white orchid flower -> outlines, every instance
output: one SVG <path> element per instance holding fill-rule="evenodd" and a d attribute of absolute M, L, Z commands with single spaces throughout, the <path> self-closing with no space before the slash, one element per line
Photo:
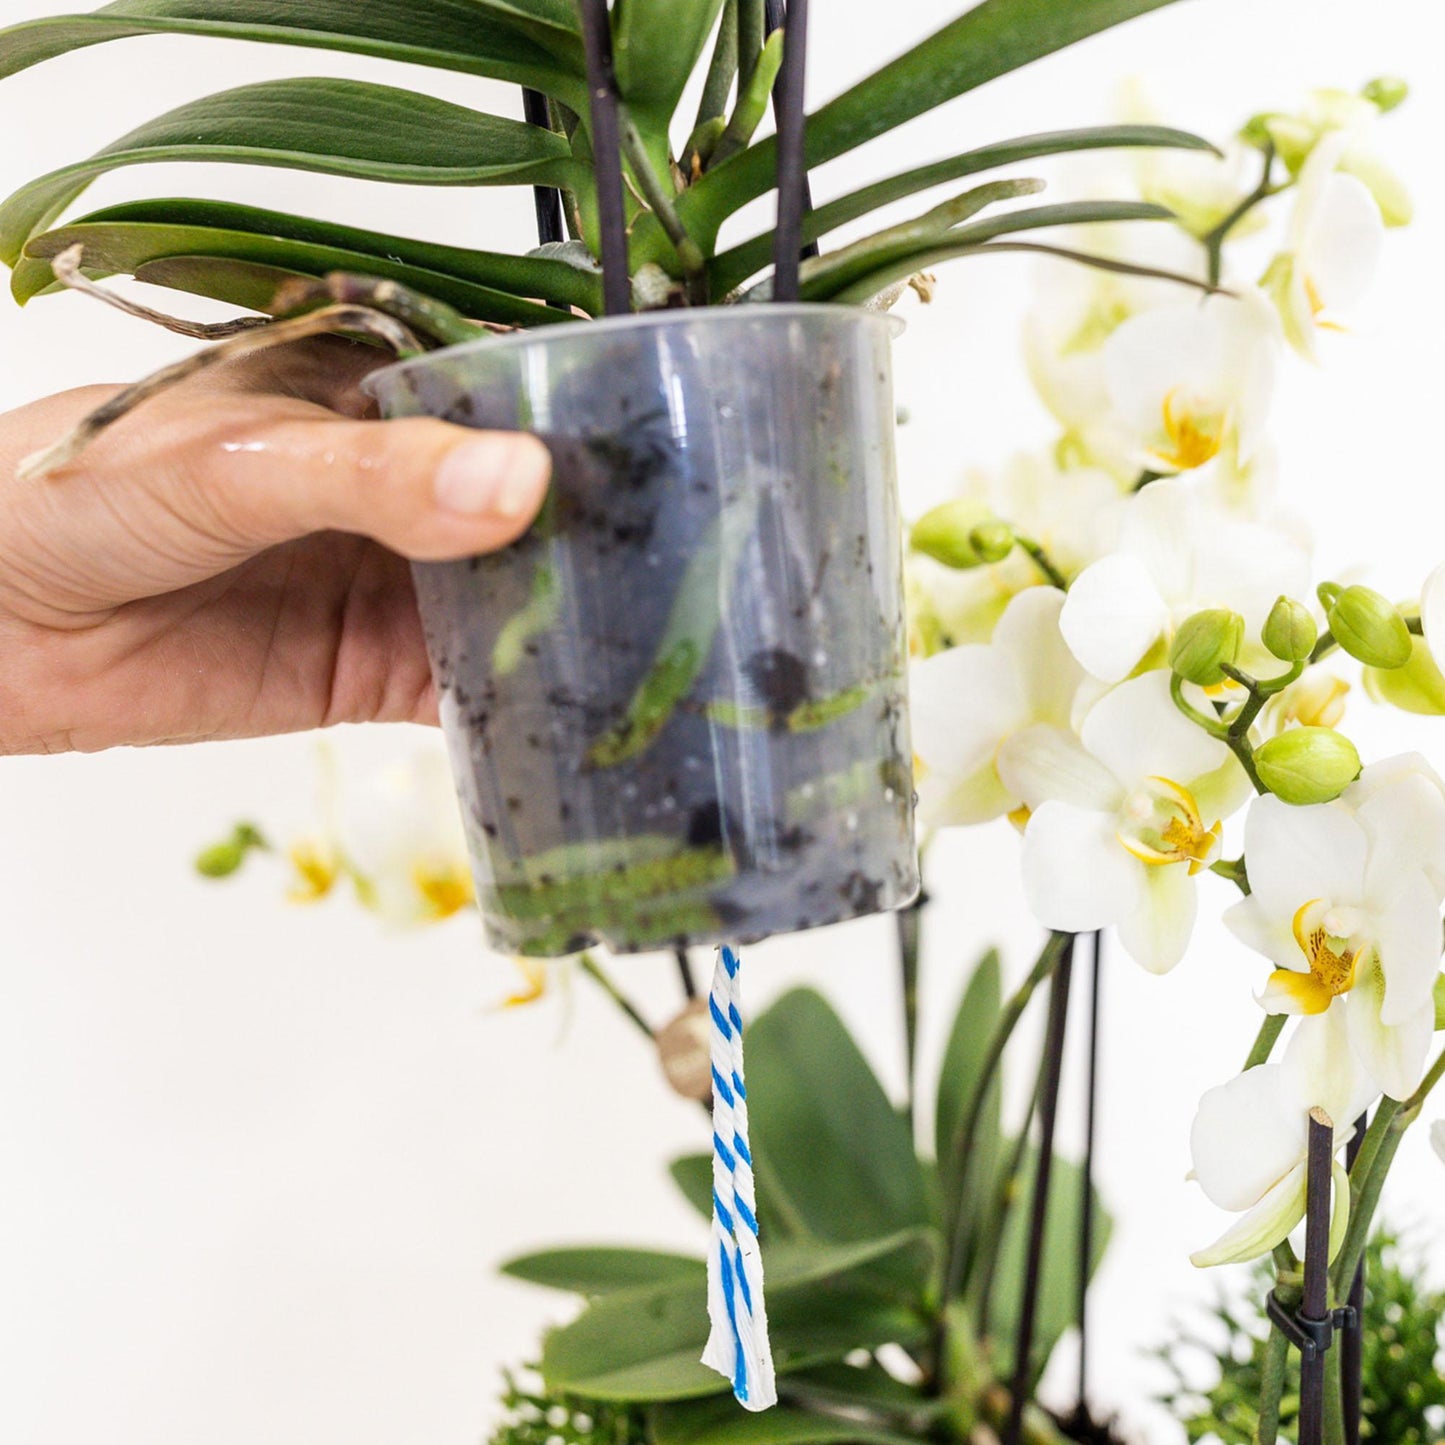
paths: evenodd
<path fill-rule="evenodd" d="M 1430 573 L 1423 586 L 1420 601 L 1419 612 L 1424 643 L 1437 667 L 1445 668 L 1445 564 L 1441 564 Z"/>
<path fill-rule="evenodd" d="M 982 511 L 1008 522 L 1017 532 L 1037 542 L 1066 577 L 1072 577 L 1104 552 L 1111 538 L 1110 520 L 1123 501 L 1119 484 L 1104 471 L 1088 466 L 1062 466 L 1050 452 L 1016 453 L 1000 469 L 970 474 L 961 494 L 978 502 Z M 1044 580 L 1036 564 L 1019 549 L 1001 562 L 963 570 L 948 568 L 925 557 L 909 558 L 909 580 L 922 607 L 918 609 L 947 641 L 956 644 L 988 641 L 1010 599 L 1023 591 L 1039 587 Z"/>
<path fill-rule="evenodd" d="M 1225 745 L 1186 719 L 1171 700 L 1168 673 L 1155 670 L 1111 689 L 1086 713 L 1076 739 L 1049 725 L 1026 728 L 1005 742 L 998 754 L 998 774 L 1005 788 L 1030 810 L 1023 846 L 1023 880 L 1030 909 L 1045 927 L 1079 933 L 1117 924 L 1124 948 L 1147 970 L 1160 974 L 1174 967 L 1186 949 L 1197 910 L 1195 875 L 1210 864 L 1217 850 L 1222 819 L 1242 801 L 1249 784 Z"/>
<path fill-rule="evenodd" d="M 1132 439 L 1111 411 L 1105 368 L 1105 345 L 1119 327 L 1133 317 L 1160 308 L 1176 306 L 1186 293 L 1178 282 L 1047 262 L 1038 268 L 1033 301 L 1024 326 L 1024 351 L 1030 378 L 1045 406 L 1093 460 L 1123 475 L 1132 468 Z M 1093 254 L 1204 280 L 1206 272 L 1202 248 L 1181 229 L 1171 226 L 1121 226 L 1093 225 L 1078 241 Z"/>
<path fill-rule="evenodd" d="M 1350 1040 L 1363 1065 L 1391 1098 L 1404 1099 L 1419 1082 L 1434 1025 L 1433 988 L 1441 957 L 1440 895 L 1422 865 L 1413 826 L 1429 812 L 1420 779 L 1408 776 L 1367 786 L 1327 805 L 1293 806 L 1267 795 L 1252 802 L 1245 828 L 1245 853 L 1252 893 L 1224 915 L 1235 936 L 1276 964 L 1259 999 L 1268 1012 L 1315 1015 L 1337 1011 L 1346 1018 Z"/>
<path fill-rule="evenodd" d="M 1001 781 L 997 766 L 998 752 L 1011 736 L 1033 725 L 1068 732 L 1072 702 L 1084 675 L 1064 644 L 1057 625 L 1064 594 L 1051 587 L 1032 587 L 1011 599 L 989 643 L 960 646 L 914 664 L 909 678 L 913 744 L 918 761 L 918 813 L 923 828 L 982 822 L 1010 812 L 1021 802 Z"/>
<path fill-rule="evenodd" d="M 1366 95 L 1335 89 L 1321 89 L 1312 93 L 1300 114 L 1293 116 L 1271 116 L 1266 127 L 1291 171 L 1299 172 L 1321 142 L 1342 134 L 1344 142 L 1338 164 L 1339 168 L 1366 184 L 1388 227 L 1406 226 L 1413 217 L 1413 203 L 1405 183 L 1383 158 L 1375 144 L 1382 108 Z"/>
<path fill-rule="evenodd" d="M 1192 1174 L 1213 1204 L 1244 1216 L 1210 1246 L 1190 1256 L 1195 1266 L 1206 1267 L 1248 1260 L 1264 1255 L 1287 1237 L 1305 1215 L 1308 1121 L 1311 1108 L 1322 1108 L 1334 1125 L 1337 1150 L 1352 1137 L 1354 1123 L 1379 1092 L 1352 1052 L 1341 1016 L 1335 1012 L 1301 1022 L 1279 1061 L 1262 1063 L 1204 1094 L 1191 1130 Z M 1338 1159 L 1333 1168 L 1334 1199 L 1330 1243 L 1331 1258 L 1340 1246 L 1348 1220 L 1349 1185 Z"/>
<path fill-rule="evenodd" d="M 1263 664 L 1263 671 L 1277 672 L 1280 665 L 1255 656 L 1256 640 L 1270 608 L 1280 595 L 1300 596 L 1309 588 L 1308 556 L 1295 540 L 1277 529 L 1225 518 L 1183 478 L 1169 478 L 1153 482 L 1130 501 L 1120 526 L 1116 550 L 1085 569 L 1072 584 L 1060 622 L 1067 644 L 1087 671 L 1104 682 L 1121 681 L 1172 639 L 1175 628 L 1193 613 L 1210 608 L 1229 608 L 1244 616 L 1247 647 L 1240 665 Z"/>
<path fill-rule="evenodd" d="M 1378 266 L 1385 228 L 1379 206 L 1363 181 L 1338 169 L 1349 140 L 1348 132 L 1338 132 L 1325 138 L 1313 151 L 1301 170 L 1295 202 L 1289 223 L 1286 249 L 1273 260 L 1261 284 L 1278 307 L 1287 341 L 1305 357 L 1314 359 L 1318 330 L 1342 330 L 1341 316 L 1351 310 L 1366 290 Z"/>
<path fill-rule="evenodd" d="M 473 884 L 462 822 L 444 752 L 439 747 L 419 749 L 346 789 L 339 805 L 338 845 L 361 902 L 389 923 L 403 926 L 435 921 L 451 916 L 474 902 Z"/>
<path fill-rule="evenodd" d="M 1258 446 L 1273 394 L 1278 327 L 1266 300 L 1254 291 L 1239 296 L 1211 295 L 1202 302 L 1185 301 L 1136 314 L 1114 330 L 1103 349 L 1104 376 L 1109 406 L 1133 439 L 1136 464 L 1154 471 L 1172 473 L 1192 471 L 1214 460 L 1227 446 L 1234 445 L 1241 463 L 1247 463 Z"/>

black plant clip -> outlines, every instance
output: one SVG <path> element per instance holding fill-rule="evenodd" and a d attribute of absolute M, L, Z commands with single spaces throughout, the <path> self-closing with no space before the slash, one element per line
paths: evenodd
<path fill-rule="evenodd" d="M 1353 1305 L 1337 1307 L 1323 1318 L 1313 1318 L 1304 1314 L 1302 1310 L 1291 1311 L 1280 1302 L 1275 1291 L 1271 1290 L 1267 1297 L 1266 1306 L 1269 1319 L 1301 1354 L 1305 1361 L 1312 1364 L 1331 1348 L 1335 1332 L 1354 1329 L 1358 1322 L 1358 1313 Z"/>

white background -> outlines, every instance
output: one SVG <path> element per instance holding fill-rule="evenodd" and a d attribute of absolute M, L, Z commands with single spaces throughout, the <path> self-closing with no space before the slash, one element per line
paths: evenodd
<path fill-rule="evenodd" d="M 695 1110 L 667 1096 L 647 1051 L 583 981 L 568 1002 L 499 1016 L 487 1007 L 515 983 L 508 963 L 482 951 L 472 918 L 423 935 L 386 937 L 348 905 L 291 909 L 266 869 L 222 889 L 192 877 L 189 856 L 239 814 L 281 821 L 305 814 L 314 777 L 312 741 L 301 739 L 0 763 L 0 1440 L 17 1445 L 255 1445 L 467 1445 L 485 1434 L 501 1365 L 532 1354 L 540 1326 L 566 1312 L 566 1301 L 498 1280 L 493 1266 L 510 1253 L 554 1242 L 609 1239 L 701 1248 L 703 1228 L 673 1196 L 662 1163 L 705 1142 Z M 1287 487 L 1316 520 L 1325 570 L 1373 558 L 1384 589 L 1405 596 L 1441 555 L 1441 379 L 1445 24 L 1424 0 L 1200 0 L 1168 9 L 986 89 L 823 173 L 823 197 L 884 171 L 1012 134 L 1103 119 L 1115 80 L 1144 74 L 1174 122 L 1221 136 L 1255 109 L 1293 107 L 1310 87 L 1403 72 L 1415 93 L 1385 134 L 1419 201 L 1415 228 L 1390 237 L 1385 267 L 1352 338 L 1333 347 L 1324 372 L 1293 368 L 1276 413 Z M 1235 1069 L 1259 1020 L 1248 997 L 1258 966 L 1208 921 L 1184 965 L 1165 981 L 1147 978 L 1117 955 L 1106 985 L 1102 1180 L 1121 1224 L 1097 1290 L 1097 1397 L 1122 1409 L 1139 1440 L 1175 1440 L 1167 1420 L 1141 1403 L 1154 1377 L 1140 1355 L 1174 1312 L 1209 1288 L 1185 1260 L 1225 1222 L 1185 1181 L 1188 1124 L 1199 1092 Z M 122 42 L 48 64 L 0 87 L 0 191 L 87 153 L 164 108 L 243 79 L 322 72 L 388 79 L 514 114 L 517 97 L 495 85 L 302 51 L 178 39 Z M 1016 340 L 1030 276 L 1025 263 L 998 259 L 952 270 L 897 348 L 905 479 L 916 504 L 1047 432 L 1022 376 Z M 152 167 L 102 181 L 87 205 L 149 193 L 229 196 L 407 233 L 499 248 L 530 245 L 530 197 L 500 192 L 426 192 L 262 171 Z M 1022 917 L 1011 834 L 1000 825 L 951 840 L 934 860 L 925 1001 L 925 1063 L 931 1065 L 968 966 L 987 940 L 1004 943 L 1016 974 L 1036 939 Z M 0 308 L 0 409 L 79 382 L 125 380 L 188 347 L 74 296 Z M 894 1086 L 901 1072 L 891 925 L 873 920 L 751 950 L 747 986 L 754 1005 L 799 979 L 824 986 Z M 815 8 L 811 95 L 819 101 L 955 14 L 958 0 L 823 0 Z M 1403 1149 L 1394 1217 L 1427 1220 L 1439 1211 L 1440 1167 L 1417 1137 Z M 616 971 L 659 1023 L 677 1003 L 670 965 L 622 960 Z M 1410 729 L 1361 709 L 1354 734 L 1374 754 L 1401 746 Z M 394 730 L 341 739 L 347 765 L 406 745 Z M 1415 726 L 1437 763 L 1445 762 L 1445 721 Z M 62 4 L 18 0 L 5 19 L 60 12 Z M 1227 885 L 1208 878 L 1206 914 L 1228 901 Z M 1076 1138 L 1077 1091 L 1063 1130 Z"/>

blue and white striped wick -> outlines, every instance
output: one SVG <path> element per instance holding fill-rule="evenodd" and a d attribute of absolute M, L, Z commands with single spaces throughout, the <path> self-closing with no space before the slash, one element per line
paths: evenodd
<path fill-rule="evenodd" d="M 708 1304 L 711 1330 L 701 1361 L 731 1380 L 735 1398 L 749 1410 L 762 1411 L 776 1403 L 777 1397 L 765 1306 L 744 1078 L 739 957 L 730 947 L 720 948 L 709 998 L 713 1099 L 713 1211 L 712 1242 L 708 1260 Z"/>

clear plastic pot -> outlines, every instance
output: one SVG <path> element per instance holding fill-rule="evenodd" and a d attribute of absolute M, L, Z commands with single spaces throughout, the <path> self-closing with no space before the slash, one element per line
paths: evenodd
<path fill-rule="evenodd" d="M 424 414 L 475 427 L 534 430 L 552 447 L 555 483 L 541 518 L 521 541 L 498 555 L 415 567 L 416 584 L 489 938 L 498 949 L 559 956 L 598 942 L 623 952 L 725 940 L 744 942 L 904 905 L 917 891 L 902 589 L 888 318 L 843 307 L 758 305 L 567 324 L 440 351 L 381 371 L 368 383 L 387 417 Z"/>

